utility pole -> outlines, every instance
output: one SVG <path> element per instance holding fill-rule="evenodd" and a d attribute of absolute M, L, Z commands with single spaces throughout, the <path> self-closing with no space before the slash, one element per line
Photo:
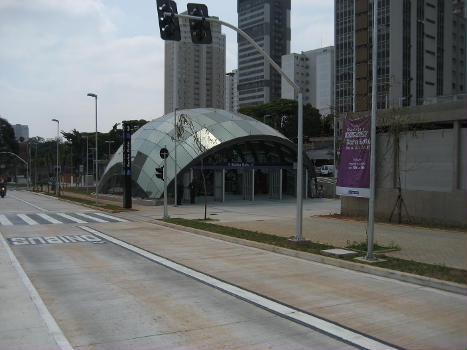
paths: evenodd
<path fill-rule="evenodd" d="M 373 14 L 373 34 L 372 57 L 372 101 L 371 124 L 370 168 L 370 193 L 369 204 L 368 227 L 368 243 L 366 259 L 369 260 L 375 260 L 373 252 L 374 230 L 375 195 L 375 181 L 376 145 L 376 124 L 377 102 L 377 59 L 378 25 L 378 0 L 374 0 L 373 7 L 374 5 Z"/>

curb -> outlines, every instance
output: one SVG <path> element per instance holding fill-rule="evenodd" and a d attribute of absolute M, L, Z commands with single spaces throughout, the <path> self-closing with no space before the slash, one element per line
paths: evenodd
<path fill-rule="evenodd" d="M 125 208 L 120 211 L 121 210 L 116 210 L 104 208 L 96 206 L 89 204 L 78 202 L 61 197 L 57 197 L 42 193 L 40 193 L 30 192 L 36 195 L 43 196 L 48 198 L 52 198 L 58 200 L 59 200 L 76 205 L 78 205 L 93 209 L 102 211 L 110 213 L 115 213 L 126 212 Z M 71 197 L 79 199 L 83 198 L 70 196 Z"/>
<path fill-rule="evenodd" d="M 391 270 L 369 265 L 363 264 L 332 258 L 311 253 L 294 250 L 270 245 L 263 243 L 227 236 L 211 232 L 193 228 L 161 221 L 153 220 L 152 223 L 174 229 L 188 232 L 204 236 L 259 249 L 306 260 L 330 265 L 351 270 L 370 274 L 378 276 L 418 285 L 420 286 L 433 288 L 458 294 L 467 295 L 467 286 L 456 283 L 408 273 L 395 270 Z"/>

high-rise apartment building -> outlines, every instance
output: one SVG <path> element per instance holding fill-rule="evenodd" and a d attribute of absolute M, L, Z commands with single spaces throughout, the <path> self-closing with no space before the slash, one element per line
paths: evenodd
<path fill-rule="evenodd" d="M 283 55 L 290 53 L 290 18 L 291 0 L 237 0 L 238 27 L 247 33 L 279 66 Z M 238 61 L 239 81 L 238 85 L 239 97 L 239 106 L 263 104 L 281 96 L 281 77 L 257 51 L 253 46 L 240 36 L 238 36 Z"/>
<path fill-rule="evenodd" d="M 461 1 L 455 0 L 379 0 L 378 5 L 378 58 L 377 101 L 379 109 L 422 104 L 428 98 L 465 92 L 465 15 L 456 15 L 454 4 Z M 336 96 L 336 107 L 339 112 L 371 110 L 372 51 L 373 0 L 335 0 Z"/>
<path fill-rule="evenodd" d="M 225 85 L 225 110 L 233 112 L 238 112 L 238 107 L 239 109 L 238 102 L 238 71 L 237 69 L 226 74 Z"/>
<path fill-rule="evenodd" d="M 282 56 L 282 69 L 300 88 L 302 92 L 303 102 L 305 104 L 309 103 L 319 110 L 322 115 L 330 114 L 334 105 L 334 89 L 335 85 L 334 78 L 334 47 L 331 46 L 303 52 L 300 54 L 294 53 Z M 282 79 L 281 92 L 281 98 L 297 99 L 297 94 L 293 87 L 288 84 L 285 79 Z"/>
<path fill-rule="evenodd" d="M 190 28 L 188 19 L 180 18 L 181 42 L 171 41 L 165 41 L 165 75 L 164 98 L 164 112 L 168 113 L 174 111 L 174 106 L 179 109 L 208 107 L 224 109 L 225 100 L 225 80 L 226 40 L 225 35 L 221 33 L 221 25 L 214 23 L 210 23 L 212 36 L 212 44 L 206 45 L 196 45 L 191 42 Z"/>
<path fill-rule="evenodd" d="M 12 125 L 15 135 L 15 139 L 22 142 L 30 140 L 29 139 L 29 129 L 28 125 L 14 124 L 16 125 Z"/>

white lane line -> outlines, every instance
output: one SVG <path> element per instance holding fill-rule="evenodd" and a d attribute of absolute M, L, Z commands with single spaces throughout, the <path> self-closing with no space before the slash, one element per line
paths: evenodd
<path fill-rule="evenodd" d="M 35 214 L 46 220 L 54 224 L 62 224 L 62 222 L 57 220 L 54 218 L 46 214 L 42 213 L 39 213 Z"/>
<path fill-rule="evenodd" d="M 114 220 L 120 222 L 128 222 L 130 221 L 121 218 L 109 215 L 103 213 L 95 212 L 94 215 L 96 215 L 109 219 Z"/>
<path fill-rule="evenodd" d="M 55 213 L 60 216 L 76 223 L 87 223 L 87 222 L 82 220 L 63 213 Z"/>
<path fill-rule="evenodd" d="M 103 223 L 108 223 L 108 221 L 97 218 L 87 215 L 83 213 L 75 213 L 73 214 L 78 215 L 83 217 L 87 219 L 92 222 L 93 221 Z"/>
<path fill-rule="evenodd" d="M 49 210 L 40 207 L 29 202 L 17 197 L 13 195 L 10 196 L 20 201 L 33 207 L 42 211 L 47 211 Z"/>
<path fill-rule="evenodd" d="M 4 226 L 8 226 L 12 225 L 12 222 L 4 215 L 0 215 L 0 224 Z"/>
<path fill-rule="evenodd" d="M 59 347 L 63 350 L 73 350 L 73 348 L 65 336 L 53 317 L 48 310 L 42 299 L 23 269 L 19 263 L 16 257 L 4 238 L 0 231 L 0 240 L 8 254 L 11 262 L 29 293 L 30 298 L 34 303 L 42 319 L 46 325 L 49 333 L 53 338 Z"/>
<path fill-rule="evenodd" d="M 27 216 L 28 215 L 22 214 L 17 214 L 18 218 L 19 217 L 28 224 L 31 225 L 35 225 L 39 224 L 39 223 L 32 219 Z"/>
<path fill-rule="evenodd" d="M 197 271 L 132 245 L 96 230 L 85 226 L 78 227 L 86 231 L 140 255 L 152 261 L 193 278 L 246 301 L 247 301 L 288 319 L 312 328 L 336 338 L 361 348 L 371 350 L 375 349 L 382 350 L 389 350 L 402 349 L 398 347 L 373 338 L 334 323 L 309 314 L 246 290 Z"/>

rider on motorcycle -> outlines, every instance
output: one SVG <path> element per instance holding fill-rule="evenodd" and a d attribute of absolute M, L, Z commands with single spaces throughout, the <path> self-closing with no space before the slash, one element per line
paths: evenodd
<path fill-rule="evenodd" d="M 0 186 L 0 194 L 2 198 L 6 195 L 7 187 L 7 183 L 6 179 L 2 179 Z"/>

